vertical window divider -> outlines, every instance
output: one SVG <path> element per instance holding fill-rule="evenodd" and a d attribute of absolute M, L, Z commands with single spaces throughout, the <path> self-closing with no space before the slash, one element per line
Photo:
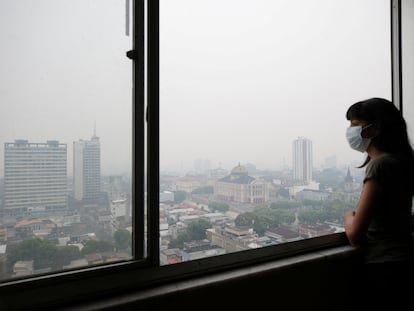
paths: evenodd
<path fill-rule="evenodd" d="M 147 176 L 147 200 L 148 238 L 148 253 L 151 263 L 155 266 L 159 266 L 159 235 L 159 166 L 159 0 L 148 0 L 148 51 L 147 62 L 148 66 L 147 75 L 148 87 L 147 92 L 148 108 L 148 134 L 147 138 L 148 142 L 147 165 L 148 165 Z"/>
<path fill-rule="evenodd" d="M 145 35 L 144 6 L 144 0 L 135 0 L 133 3 L 133 49 L 135 56 L 133 60 L 133 118 L 132 123 L 133 129 L 132 142 L 133 146 L 132 166 L 133 170 L 132 183 L 132 220 L 133 236 L 132 253 L 135 259 L 142 259 L 144 255 L 145 223 L 144 219 L 145 203 L 145 125 L 145 75 L 145 62 L 144 57 Z"/>
<path fill-rule="evenodd" d="M 402 93 L 402 69 L 401 28 L 401 0 L 390 0 L 391 10 L 391 59 L 392 87 L 392 99 L 394 103 L 400 110 L 402 112 L 403 108 Z"/>

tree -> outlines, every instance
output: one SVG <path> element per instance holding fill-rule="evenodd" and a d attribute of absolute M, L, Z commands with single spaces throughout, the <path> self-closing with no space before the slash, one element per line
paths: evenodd
<path fill-rule="evenodd" d="M 299 221 L 302 223 L 312 224 L 313 223 L 323 222 L 325 220 L 325 216 L 324 215 L 321 211 L 317 210 L 305 210 L 303 211 L 299 211 L 298 216 Z"/>
<path fill-rule="evenodd" d="M 196 221 L 192 222 L 188 225 L 187 230 L 190 240 L 202 240 L 206 238 L 206 231 L 207 229 L 212 227 L 211 223 L 205 219 L 201 219 Z"/>
<path fill-rule="evenodd" d="M 315 171 L 313 175 L 315 181 L 320 183 L 321 190 L 322 189 L 329 187 L 336 188 L 340 185 L 340 183 L 344 181 L 345 177 L 345 172 L 342 171 L 336 168 L 327 168 L 320 171 Z"/>
<path fill-rule="evenodd" d="M 58 267 L 62 267 L 66 265 L 70 264 L 70 261 L 78 259 L 82 257 L 81 253 L 78 247 L 73 245 L 66 245 L 68 246 L 58 247 L 58 256 L 57 263 Z"/>
<path fill-rule="evenodd" d="M 261 230 L 266 229 L 270 227 L 277 227 L 283 223 L 292 223 L 295 219 L 294 212 L 288 206 L 288 209 L 277 209 L 269 208 L 266 206 L 259 206 L 255 208 L 254 213 L 257 215 L 259 224 L 261 225 Z"/>
<path fill-rule="evenodd" d="M 245 212 L 247 213 L 240 214 L 236 217 L 235 222 L 236 226 L 245 227 L 253 227 L 253 225 L 258 219 L 257 215 L 255 213 L 249 212 Z"/>
<path fill-rule="evenodd" d="M 89 240 L 89 242 L 88 240 L 83 248 L 82 247 L 81 253 L 84 255 L 94 253 L 98 253 L 102 252 L 111 251 L 113 250 L 113 246 L 111 242 L 107 241 L 103 241 Z"/>
<path fill-rule="evenodd" d="M 301 206 L 301 204 L 300 202 L 292 201 L 278 201 L 280 202 L 275 202 L 271 203 L 270 208 L 273 209 L 290 209 L 297 208 Z"/>
<path fill-rule="evenodd" d="M 186 199 L 187 195 L 185 191 L 175 191 L 174 194 L 174 202 L 179 203 L 183 202 Z"/>
<path fill-rule="evenodd" d="M 219 202 L 210 202 L 208 206 L 210 210 L 215 211 L 223 212 L 223 213 L 228 211 L 229 209 L 229 205 L 225 203 Z"/>
<path fill-rule="evenodd" d="M 115 247 L 118 249 L 129 249 L 127 248 L 131 246 L 132 239 L 131 234 L 128 230 L 124 229 L 119 229 L 114 233 Z"/>
<path fill-rule="evenodd" d="M 179 233 L 176 239 L 171 240 L 169 244 L 169 248 L 183 248 L 184 244 L 184 242 L 190 241 L 191 240 L 189 235 L 187 231 L 186 230 L 184 231 Z"/>
<path fill-rule="evenodd" d="M 278 193 L 278 195 L 285 198 L 289 198 L 290 197 L 289 190 L 288 188 L 280 188 L 277 193 Z"/>
<path fill-rule="evenodd" d="M 206 238 L 206 231 L 207 229 L 212 227 L 211 223 L 208 221 L 203 219 L 199 219 L 201 220 L 194 221 L 190 223 L 184 231 L 179 233 L 176 239 L 172 240 L 169 244 L 169 248 L 183 248 L 184 244 L 184 242 L 187 242 L 195 240 L 202 240 Z"/>
<path fill-rule="evenodd" d="M 16 262 L 21 260 L 25 261 L 29 260 L 33 260 L 34 269 L 50 268 L 55 269 L 60 269 L 65 265 L 69 264 L 71 260 L 77 259 L 81 257 L 78 247 L 74 246 L 70 246 L 58 247 L 49 241 L 36 238 L 24 240 L 16 245 L 10 247 L 7 253 L 7 264 L 8 271 L 12 271 L 13 266 Z"/>

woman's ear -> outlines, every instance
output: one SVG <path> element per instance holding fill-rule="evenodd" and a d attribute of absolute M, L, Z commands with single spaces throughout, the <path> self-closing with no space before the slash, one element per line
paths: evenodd
<path fill-rule="evenodd" d="M 364 138 L 373 138 L 377 136 L 379 132 L 379 131 L 375 126 L 370 126 L 366 128 L 361 132 L 361 136 Z"/>

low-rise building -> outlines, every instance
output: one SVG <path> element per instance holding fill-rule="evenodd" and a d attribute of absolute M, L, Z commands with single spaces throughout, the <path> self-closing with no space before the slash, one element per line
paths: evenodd
<path fill-rule="evenodd" d="M 216 181 L 214 188 L 214 193 L 217 198 L 221 200 L 242 203 L 264 203 L 269 201 L 269 193 L 268 184 L 266 181 L 260 180 L 248 175 L 247 169 L 239 164 L 239 165 L 232 169 L 231 173 L 227 176 Z"/>
<path fill-rule="evenodd" d="M 14 264 L 13 269 L 14 276 L 19 277 L 19 276 L 23 276 L 32 275 L 34 272 L 33 263 L 35 262 L 32 260 L 28 261 L 18 261 Z"/>

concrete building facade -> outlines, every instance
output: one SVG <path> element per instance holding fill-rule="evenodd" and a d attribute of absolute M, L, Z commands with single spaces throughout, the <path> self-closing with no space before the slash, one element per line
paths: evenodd
<path fill-rule="evenodd" d="M 75 200 L 90 202 L 95 202 L 99 199 L 100 193 L 101 176 L 100 147 L 99 137 L 95 135 L 89 140 L 80 140 L 73 143 L 73 192 Z"/>
<path fill-rule="evenodd" d="M 312 175 L 313 167 L 313 158 L 312 141 L 304 137 L 299 137 L 293 141 L 292 146 L 293 164 L 292 162 L 293 168 L 293 179 L 298 182 L 307 183 L 311 182 L 313 177 Z"/>
<path fill-rule="evenodd" d="M 27 140 L 15 140 L 15 143 L 4 143 L 4 213 L 16 215 L 20 215 L 28 213 L 37 213 L 64 210 L 67 208 L 67 145 L 54 140 L 47 141 L 46 143 L 31 143 Z"/>

